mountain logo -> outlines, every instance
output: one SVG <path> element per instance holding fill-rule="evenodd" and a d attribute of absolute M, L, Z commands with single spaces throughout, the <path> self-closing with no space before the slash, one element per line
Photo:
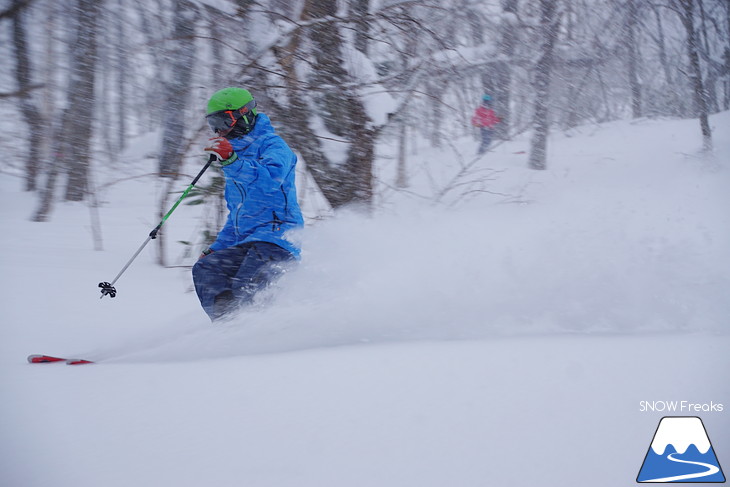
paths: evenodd
<path fill-rule="evenodd" d="M 721 468 L 702 421 L 699 417 L 668 417 L 661 418 L 636 480 L 639 483 L 662 483 L 677 482 L 700 483 L 724 483 L 726 479 Z"/>

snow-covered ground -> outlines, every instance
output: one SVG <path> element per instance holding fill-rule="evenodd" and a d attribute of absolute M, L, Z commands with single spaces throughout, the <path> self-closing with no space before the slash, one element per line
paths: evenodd
<path fill-rule="evenodd" d="M 406 197 L 391 191 L 379 203 L 384 209 L 369 217 L 351 211 L 307 226 L 302 264 L 262 297 L 262 304 L 224 325 L 211 326 L 191 290 L 190 269 L 157 267 L 151 244 L 117 283 L 118 298 L 100 300 L 97 282 L 111 280 L 156 224 L 160 184 L 149 178 L 128 179 L 101 191 L 104 252 L 93 251 L 88 207 L 81 204 L 58 204 L 49 223 L 29 222 L 36 198 L 20 190 L 22 180 L 4 173 L 0 179 L 1 249 L 0 310 L 0 485 L 73 487 L 242 485 L 262 487 L 387 486 L 613 486 L 633 484 L 661 416 L 700 415 L 722 466 L 730 466 L 730 380 L 730 112 L 713 117 L 716 159 L 701 159 L 698 122 L 678 120 L 617 122 L 550 136 L 548 172 L 526 170 L 525 137 L 497 146 L 473 167 L 471 183 L 446 193 L 443 205 L 431 205 L 419 196 L 438 194 L 476 147 L 468 138 L 438 152 L 423 147 L 410 158 L 412 185 Z M 172 264 L 191 265 L 175 241 L 195 239 L 202 207 L 180 206 L 165 227 Z M 723 411 L 642 412 L 642 400 L 724 405 Z M 74 367 L 24 363 L 31 352 L 99 359 L 99 365 Z M 133 165 L 97 168 L 97 186 L 151 170 Z M 384 156 L 380 176 L 384 185 L 394 177 L 391 160 Z M 488 189 L 449 207 L 462 191 Z M 493 181 L 476 181 L 487 173 L 497 176 Z"/>

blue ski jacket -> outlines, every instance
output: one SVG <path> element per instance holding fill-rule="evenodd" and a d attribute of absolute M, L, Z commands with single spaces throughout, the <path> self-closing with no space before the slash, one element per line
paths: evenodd
<path fill-rule="evenodd" d="M 229 213 L 226 223 L 210 248 L 214 251 L 250 242 L 260 241 L 275 244 L 285 249 L 298 259 L 300 252 L 299 246 L 288 238 L 287 232 L 303 227 L 303 219 L 296 195 L 295 180 L 296 155 L 275 131 L 267 115 L 259 113 L 253 130 L 244 136 L 229 140 L 237 157 L 232 163 L 222 166 L 225 177 L 225 199 Z"/>

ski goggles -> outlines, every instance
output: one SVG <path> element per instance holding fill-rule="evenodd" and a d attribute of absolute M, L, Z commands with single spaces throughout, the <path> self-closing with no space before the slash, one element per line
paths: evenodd
<path fill-rule="evenodd" d="M 236 124 L 238 120 L 242 118 L 253 110 L 256 106 L 255 100 L 251 100 L 251 101 L 239 109 L 233 110 L 225 110 L 212 113 L 206 116 L 206 119 L 211 130 L 216 133 L 221 132 L 225 132 L 230 129 Z"/>

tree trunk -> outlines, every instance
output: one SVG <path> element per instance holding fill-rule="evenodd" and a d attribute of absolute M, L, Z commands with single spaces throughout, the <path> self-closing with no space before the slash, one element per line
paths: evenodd
<path fill-rule="evenodd" d="M 430 80 L 426 81 L 426 91 L 430 106 L 431 112 L 426 121 L 428 129 L 428 136 L 431 146 L 435 148 L 441 148 L 443 136 L 443 108 L 441 104 L 441 93 L 447 90 L 446 80 L 440 79 L 438 81 L 434 80 Z"/>
<path fill-rule="evenodd" d="M 126 147 L 127 131 L 127 103 L 126 89 L 129 84 L 128 63 L 127 61 L 128 55 L 126 51 L 128 46 L 124 28 L 125 20 L 121 14 L 124 12 L 124 0 L 118 0 L 117 7 L 118 16 L 115 21 L 117 36 L 116 47 L 117 69 L 117 86 L 116 90 L 117 116 L 118 127 L 117 134 L 117 148 L 120 153 L 124 151 Z"/>
<path fill-rule="evenodd" d="M 214 13 L 215 11 L 213 7 L 207 6 L 206 8 L 209 21 L 205 27 L 208 31 L 212 39 L 209 44 L 213 65 L 216 66 L 225 62 L 223 54 L 224 48 L 222 44 L 224 37 L 221 32 L 219 21 Z M 223 88 L 224 78 L 223 79 L 224 71 L 220 69 L 212 69 L 208 74 L 215 90 Z"/>
<path fill-rule="evenodd" d="M 494 134 L 496 138 L 503 140 L 509 139 L 511 126 L 511 97 L 512 71 L 511 60 L 514 55 L 517 39 L 517 31 L 513 21 L 517 19 L 518 5 L 517 0 L 502 0 L 502 10 L 505 15 L 500 25 L 500 37 L 499 48 L 501 60 L 495 65 L 495 73 L 494 110 L 501 119 L 500 123 L 496 125 Z"/>
<path fill-rule="evenodd" d="M 173 36 L 175 48 L 170 55 L 171 63 L 165 84 L 165 97 L 162 142 L 162 149 L 159 157 L 158 170 L 161 177 L 176 179 L 180 171 L 185 148 L 184 142 L 186 122 L 186 111 L 191 90 L 192 68 L 195 61 L 195 50 L 194 37 L 196 13 L 195 6 L 186 0 L 177 0 L 175 5 L 174 28 Z"/>
<path fill-rule="evenodd" d="M 628 75 L 631 95 L 632 117 L 637 118 L 643 117 L 642 108 L 641 86 L 639 81 L 638 72 L 639 61 L 638 58 L 638 46 L 636 40 L 636 28 L 638 21 L 638 10 L 636 0 L 628 0 L 627 7 L 626 32 L 626 42 Z"/>
<path fill-rule="evenodd" d="M 163 219 L 165 214 L 169 211 L 169 204 L 170 196 L 173 190 L 174 178 L 162 178 L 161 188 L 162 186 L 158 209 L 159 211 L 158 216 L 160 222 Z M 157 243 L 156 247 L 157 251 L 157 264 L 163 267 L 167 265 L 167 247 L 166 243 L 167 239 L 164 231 L 160 231 L 156 236 Z"/>
<path fill-rule="evenodd" d="M 666 45 L 663 25 L 661 19 L 661 15 L 658 9 L 655 8 L 654 11 L 657 23 L 657 40 L 659 52 L 658 53 L 665 79 L 667 85 L 673 85 L 673 78 L 671 72 L 666 51 Z"/>
<path fill-rule="evenodd" d="M 62 160 L 62 154 L 71 151 L 70 142 L 61 135 L 67 131 L 63 125 L 67 123 L 68 115 L 64 112 L 60 118 L 60 123 L 53 124 L 51 127 L 51 136 L 52 140 L 47 168 L 46 178 L 41 192 L 40 193 L 39 205 L 31 219 L 36 222 L 45 222 L 49 219 L 55 194 L 56 185 Z"/>
<path fill-rule="evenodd" d="M 717 113 L 720 109 L 721 104 L 718 95 L 717 85 L 720 67 L 716 62 L 709 62 L 707 68 L 707 75 L 703 81 L 708 113 Z M 712 52 L 714 45 L 708 39 L 708 19 L 705 10 L 703 0 L 697 0 L 700 14 L 700 31 L 702 35 L 702 46 L 701 50 L 704 54 L 705 58 L 715 59 L 718 57 Z M 725 2 L 730 4 L 730 0 Z"/>
<path fill-rule="evenodd" d="M 725 80 L 723 82 L 723 87 L 722 110 L 730 110 L 730 47 L 726 47 L 723 56 L 725 63 L 723 67 L 723 71 Z"/>
<path fill-rule="evenodd" d="M 699 117 L 701 130 L 703 138 L 703 146 L 705 151 L 712 151 L 712 138 L 709 123 L 707 95 L 703 85 L 703 81 L 699 56 L 699 42 L 696 30 L 694 24 L 693 0 L 679 0 L 681 9 L 680 16 L 687 33 L 687 40 L 686 42 L 690 67 L 690 75 L 693 87 L 693 96 L 695 107 L 695 114 Z"/>
<path fill-rule="evenodd" d="M 541 19 L 540 24 L 540 55 L 535 68 L 534 82 L 535 96 L 535 108 L 533 118 L 533 126 L 534 132 L 532 137 L 529 164 L 530 169 L 542 170 L 546 169 L 547 136 L 549 131 L 549 110 L 551 71 L 553 66 L 554 46 L 558 30 L 558 23 L 556 17 L 556 6 L 554 0 L 540 0 Z"/>
<path fill-rule="evenodd" d="M 35 191 L 37 187 L 38 170 L 42 157 L 41 152 L 41 138 L 44 132 L 44 116 L 32 99 L 32 72 L 30 58 L 28 50 L 26 28 L 23 20 L 25 0 L 14 0 L 12 7 L 14 11 L 13 22 L 13 41 L 15 48 L 15 54 L 16 64 L 15 75 L 19 93 L 18 99 L 19 103 L 19 108 L 28 128 L 28 149 L 27 158 L 29 162 L 26 166 L 25 191 Z"/>
<path fill-rule="evenodd" d="M 368 43 L 370 21 L 365 17 L 369 14 L 370 0 L 350 0 L 350 7 L 351 15 L 359 19 L 356 21 L 357 29 L 355 33 L 355 40 L 354 45 L 357 50 L 366 55 L 368 54 Z"/>
<path fill-rule="evenodd" d="M 77 37 L 72 53 L 69 93 L 69 108 L 65 111 L 62 135 L 67 149 L 61 156 L 68 173 L 65 195 L 66 201 L 80 201 L 84 199 L 88 184 L 88 170 L 90 162 L 90 150 L 92 138 L 92 124 L 94 116 L 95 96 L 94 92 L 96 68 L 96 26 L 100 1 L 92 0 L 79 0 L 76 6 Z"/>
<path fill-rule="evenodd" d="M 397 163 L 397 171 L 395 184 L 397 188 L 408 188 L 408 179 L 406 159 L 406 145 L 407 129 L 405 120 L 400 120 L 398 123 L 398 140 Z"/>

